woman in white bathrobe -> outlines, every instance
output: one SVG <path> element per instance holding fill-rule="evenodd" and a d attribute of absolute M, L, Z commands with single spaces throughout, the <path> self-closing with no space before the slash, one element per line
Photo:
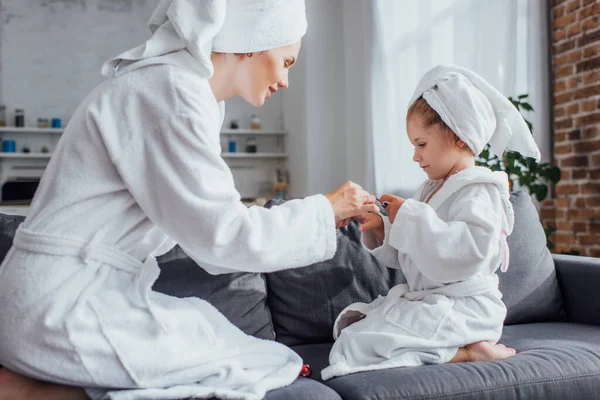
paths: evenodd
<path fill-rule="evenodd" d="M 237 271 L 268 272 L 307 265 L 333 257 L 336 249 L 335 226 L 356 215 L 377 209 L 374 197 L 350 182 L 326 196 L 318 195 L 291 201 L 270 210 L 258 207 L 246 208 L 241 202 L 230 171 L 220 153 L 219 135 L 224 115 L 223 100 L 236 95 L 258 107 L 276 91 L 288 87 L 288 71 L 296 60 L 306 26 L 304 0 L 162 0 L 149 22 L 153 35 L 146 43 L 120 55 L 103 66 L 103 73 L 110 78 L 85 99 L 68 124 L 35 195 L 27 218 L 17 231 L 13 245 L 0 268 L 0 362 L 0 398 L 86 398 L 83 390 L 37 382 L 26 377 L 85 389 L 94 398 L 131 399 L 229 398 L 259 400 L 270 390 L 293 383 L 303 366 L 298 354 L 283 345 L 245 335 L 210 304 L 197 298 L 180 299 L 150 291 L 159 271 L 155 258 L 178 243 L 199 265 L 214 274 Z"/>
<path fill-rule="evenodd" d="M 384 265 L 401 270 L 407 282 L 392 288 L 387 295 L 371 302 L 351 304 L 339 314 L 334 327 L 335 342 L 329 357 L 330 365 L 322 371 L 323 379 L 362 371 L 440 363 L 502 359 L 514 355 L 515 351 L 495 343 L 500 339 L 506 312 L 498 286 L 497 269 L 508 269 L 508 249 L 506 238 L 513 230 L 514 215 L 509 198 L 508 179 L 506 173 L 475 166 L 475 158 L 489 142 L 493 153 L 500 155 L 508 148 L 539 159 L 539 151 L 522 117 L 507 99 L 472 71 L 453 66 L 439 66 L 428 72 L 421 81 L 413 97 L 407 116 L 407 134 L 415 149 L 413 160 L 425 171 L 429 179 L 419 188 L 413 198 L 407 200 L 391 195 L 383 195 L 380 201 L 390 203 L 387 207 L 388 217 L 371 214 L 360 216 L 363 243 Z"/>

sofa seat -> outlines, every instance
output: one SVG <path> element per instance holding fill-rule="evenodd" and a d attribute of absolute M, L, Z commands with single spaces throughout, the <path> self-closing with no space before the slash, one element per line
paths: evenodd
<path fill-rule="evenodd" d="M 288 386 L 268 392 L 264 400 L 342 400 L 339 394 L 329 387 L 321 383 L 311 379 L 303 378 L 299 378 L 292 384 Z"/>
<path fill-rule="evenodd" d="M 515 357 L 501 361 L 451 364 L 392 369 L 360 373 L 332 379 L 323 383 L 335 390 L 345 400 L 435 399 L 594 399 L 600 392 L 600 326 L 554 322 L 506 326 L 501 342 L 516 349 L 518 353 Z M 320 371 L 327 366 L 330 344 L 310 344 L 292 347 L 313 369 L 313 379 L 320 379 Z"/>

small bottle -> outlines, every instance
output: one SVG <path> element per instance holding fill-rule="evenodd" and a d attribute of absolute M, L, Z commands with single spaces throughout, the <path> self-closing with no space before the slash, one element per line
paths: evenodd
<path fill-rule="evenodd" d="M 251 122 L 251 129 L 254 130 L 259 130 L 261 129 L 261 125 L 259 116 L 256 114 L 255 113 L 252 117 Z"/>
<path fill-rule="evenodd" d="M 231 139 L 228 142 L 228 149 L 229 153 L 235 153 L 237 150 L 237 143 L 235 140 Z"/>
<path fill-rule="evenodd" d="M 22 109 L 15 109 L 15 127 L 24 127 L 25 125 L 25 121 L 24 110 Z"/>
<path fill-rule="evenodd" d="M 6 125 L 6 106 L 2 105 L 0 105 L 0 127 L 5 127 Z"/>
<path fill-rule="evenodd" d="M 236 119 L 232 119 L 234 120 L 231 120 L 230 125 L 230 129 L 239 129 L 239 124 L 237 120 Z"/>
<path fill-rule="evenodd" d="M 249 153 L 256 153 L 257 151 L 257 145 L 256 138 L 252 136 L 251 136 L 247 138 L 246 145 L 246 152 Z"/>

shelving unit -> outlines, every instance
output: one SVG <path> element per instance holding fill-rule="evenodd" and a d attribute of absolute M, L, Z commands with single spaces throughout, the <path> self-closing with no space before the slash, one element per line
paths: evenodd
<path fill-rule="evenodd" d="M 286 168 L 287 155 L 285 145 L 285 139 L 289 132 L 281 130 L 223 129 L 220 133 L 223 151 L 222 156 L 231 169 L 238 189 L 243 197 L 252 197 L 265 196 L 268 188 L 272 187 L 276 170 Z M 11 139 L 17 141 L 17 152 L 12 153 L 0 152 L 0 186 L 9 179 L 24 178 L 40 178 L 64 129 L 60 128 L 14 127 L 0 127 L 0 139 Z M 254 153 L 245 152 L 245 142 L 249 137 L 254 137 L 257 144 L 258 152 Z M 227 152 L 229 140 L 236 140 L 238 152 Z M 44 153 L 39 151 L 43 147 L 49 147 L 50 153 Z M 32 152 L 26 153 L 21 150 L 26 146 Z"/>
<path fill-rule="evenodd" d="M 285 169 L 288 156 L 286 152 L 285 141 L 288 132 L 284 130 L 262 130 L 240 129 L 222 129 L 221 134 L 222 156 L 230 167 L 238 190 L 243 198 L 271 197 L 277 169 Z M 245 141 L 251 137 L 255 139 L 258 151 L 254 153 L 245 152 Z M 236 140 L 237 152 L 227 152 L 229 140 Z"/>

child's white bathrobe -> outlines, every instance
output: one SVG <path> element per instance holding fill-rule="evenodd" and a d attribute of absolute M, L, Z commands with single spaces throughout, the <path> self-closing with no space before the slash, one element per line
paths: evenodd
<path fill-rule="evenodd" d="M 271 210 L 243 205 L 221 151 L 219 135 L 224 111 L 213 95 L 207 80 L 188 67 L 195 62 L 185 50 L 169 54 L 169 65 L 161 65 L 160 60 L 107 81 L 90 94 L 71 119 L 48 166 L 32 204 L 29 215 L 17 232 L 13 245 L 0 268 L 0 364 L 24 374 L 44 380 L 89 388 L 155 389 L 111 392 L 112 399 L 214 397 L 233 399 L 260 399 L 266 391 L 290 384 L 296 379 L 303 363 L 298 355 L 282 344 L 246 336 L 209 303 L 195 298 L 181 299 L 150 291 L 159 271 L 154 256 L 169 250 L 176 242 L 205 269 L 215 274 L 237 271 L 266 272 L 302 266 L 333 257 L 336 247 L 334 215 L 329 201 L 321 195 L 290 201 Z"/>
<path fill-rule="evenodd" d="M 412 199 L 408 199 L 400 208 L 392 226 L 385 217 L 385 238 L 383 243 L 377 243 L 371 231 L 363 234 L 363 242 L 379 260 L 389 267 L 401 269 L 408 283 L 396 285 L 385 297 L 380 297 L 369 304 L 355 303 L 345 308 L 336 319 L 334 330 L 335 342 L 329 357 L 330 366 L 322 371 L 323 379 L 362 371 L 447 362 L 453 358 L 459 347 L 482 340 L 497 342 L 500 338 L 506 313 L 495 272 L 509 258 L 505 238 L 512 231 L 514 216 L 509 198 L 507 174 L 480 167 L 471 167 L 450 177 L 433 196 L 427 205 L 424 201 L 442 181 L 426 181 Z M 366 318 L 347 326 L 362 313 Z"/>

